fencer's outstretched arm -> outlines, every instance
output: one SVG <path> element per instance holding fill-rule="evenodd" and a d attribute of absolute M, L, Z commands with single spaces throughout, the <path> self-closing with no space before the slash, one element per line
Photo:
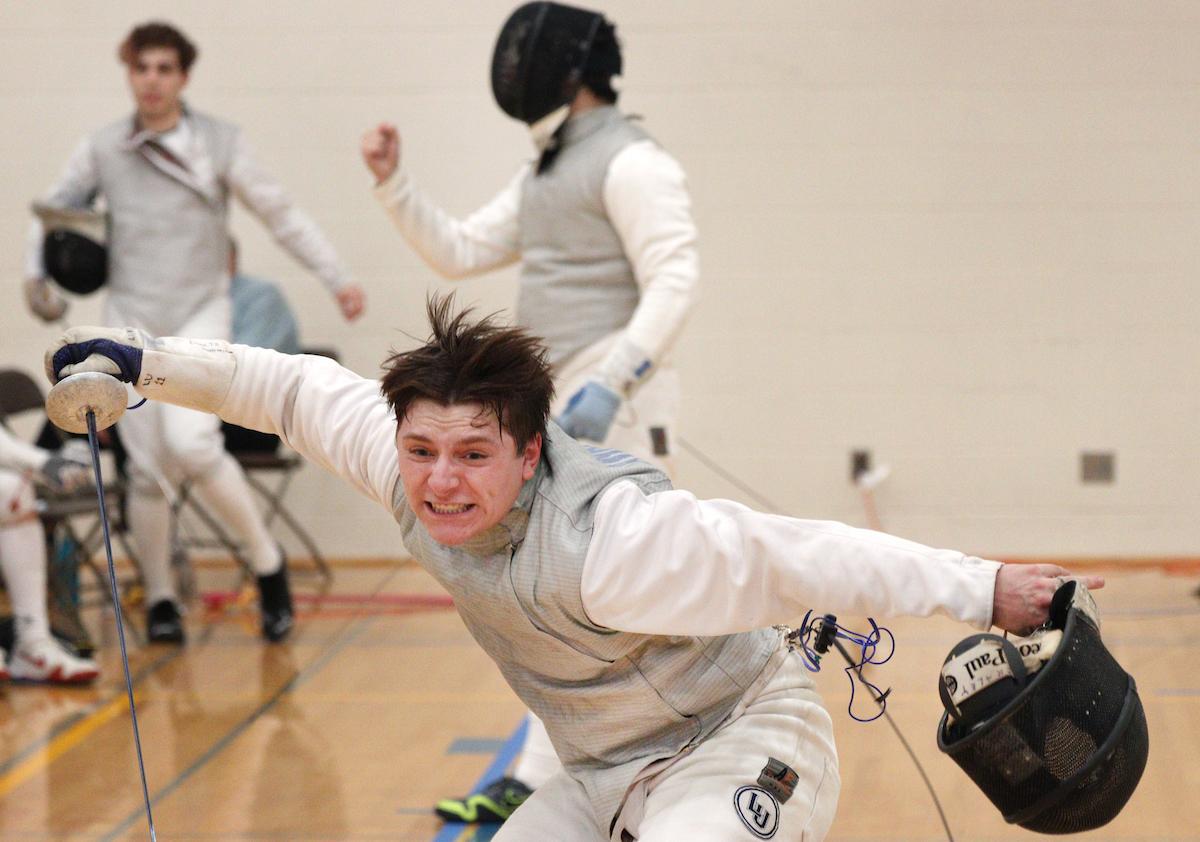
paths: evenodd
<path fill-rule="evenodd" d="M 231 423 L 280 436 L 292 449 L 348 481 L 353 487 L 390 509 L 399 475 L 395 444 L 395 422 L 379 390 L 379 382 L 363 378 L 325 357 L 280 354 L 273 351 L 217 341 L 169 337 L 153 338 L 133 329 L 78 327 L 69 329 L 46 353 L 47 375 L 52 382 L 81 371 L 100 371 L 132 384 L 143 397 L 215 414 Z"/>
<path fill-rule="evenodd" d="M 712 636 L 794 621 L 806 611 L 865 614 L 877 617 L 942 613 L 985 630 L 992 624 L 1021 632 L 1043 621 L 1058 580 L 1066 571 L 1050 565 L 1004 565 L 948 550 L 938 550 L 881 533 L 825 521 L 804 520 L 761 513 L 727 500 L 700 500 L 685 491 L 675 490 L 647 495 L 630 482 L 619 482 L 604 493 L 597 508 L 593 535 L 584 566 L 580 595 L 590 619 L 601 626 L 639 633 Z M 1089 588 L 1102 587 L 1103 579 L 1084 577 Z"/>

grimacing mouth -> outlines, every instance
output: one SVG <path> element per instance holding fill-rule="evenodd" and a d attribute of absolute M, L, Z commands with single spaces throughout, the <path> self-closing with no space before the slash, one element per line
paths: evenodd
<path fill-rule="evenodd" d="M 441 504 L 426 500 L 424 504 L 427 509 L 437 515 L 443 516 L 463 514 L 475 508 L 475 504 L 471 503 L 449 503 Z"/>

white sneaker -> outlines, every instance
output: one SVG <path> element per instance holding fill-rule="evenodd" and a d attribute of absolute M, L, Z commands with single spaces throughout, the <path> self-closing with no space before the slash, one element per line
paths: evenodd
<path fill-rule="evenodd" d="M 21 641 L 14 646 L 8 670 L 12 679 L 17 680 L 66 684 L 78 684 L 90 682 L 99 675 L 97 664 L 93 660 L 76 656 L 67 651 L 58 641 L 51 637 L 46 637 L 27 642 Z"/>

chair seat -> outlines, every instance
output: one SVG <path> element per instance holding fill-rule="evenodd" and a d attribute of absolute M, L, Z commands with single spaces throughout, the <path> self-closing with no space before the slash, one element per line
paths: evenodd
<path fill-rule="evenodd" d="M 292 452 L 278 453 L 252 452 L 236 452 L 232 454 L 243 468 L 254 470 L 289 470 L 298 466 L 302 461 L 300 456 Z"/>
<path fill-rule="evenodd" d="M 79 515 L 98 514 L 96 491 L 92 486 L 73 492 L 62 494 L 47 488 L 41 492 L 38 503 L 38 514 L 47 519 L 61 519 Z M 117 507 L 123 488 L 123 482 L 105 482 L 104 491 L 105 501 L 108 507 Z"/>

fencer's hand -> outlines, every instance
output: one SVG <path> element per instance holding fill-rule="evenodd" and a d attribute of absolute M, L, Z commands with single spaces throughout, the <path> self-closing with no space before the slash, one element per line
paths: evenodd
<path fill-rule="evenodd" d="M 336 298 L 343 317 L 348 321 L 354 321 L 362 314 L 365 304 L 365 295 L 361 287 L 357 284 L 347 284 L 336 292 Z"/>
<path fill-rule="evenodd" d="M 399 166 L 400 156 L 400 137 L 395 124 L 382 123 L 364 133 L 361 144 L 361 150 L 364 162 L 369 170 L 375 175 L 378 184 L 389 178 Z"/>
<path fill-rule="evenodd" d="M 573 438 L 589 440 L 601 444 L 606 438 L 621 402 L 620 395 L 597 381 L 589 381 L 571 397 L 562 415 L 557 419 L 557 423 Z"/>
<path fill-rule="evenodd" d="M 32 313 L 45 322 L 53 322 L 63 318 L 68 310 L 68 302 L 51 282 L 45 278 L 29 278 L 24 281 L 23 289 L 27 305 Z"/>
<path fill-rule="evenodd" d="M 1003 564 L 997 573 L 995 586 L 992 623 L 996 626 L 1018 635 L 1025 635 L 1048 620 L 1050 604 L 1055 593 L 1067 579 L 1075 579 L 1081 582 L 1090 590 L 1104 587 L 1104 578 L 1097 576 L 1073 576 L 1064 568 L 1050 564 Z"/>
<path fill-rule="evenodd" d="M 63 377 L 82 372 L 99 372 L 111 375 L 125 382 L 136 383 L 141 371 L 142 355 L 150 339 L 145 333 L 133 328 L 83 327 L 70 328 L 46 351 L 44 361 L 46 374 L 51 384 L 57 384 Z"/>
<path fill-rule="evenodd" d="M 55 491 L 61 493 L 68 493 L 91 484 L 92 480 L 90 464 L 76 460 L 70 453 L 55 452 L 50 454 L 40 471 L 41 478 L 45 484 Z"/>

